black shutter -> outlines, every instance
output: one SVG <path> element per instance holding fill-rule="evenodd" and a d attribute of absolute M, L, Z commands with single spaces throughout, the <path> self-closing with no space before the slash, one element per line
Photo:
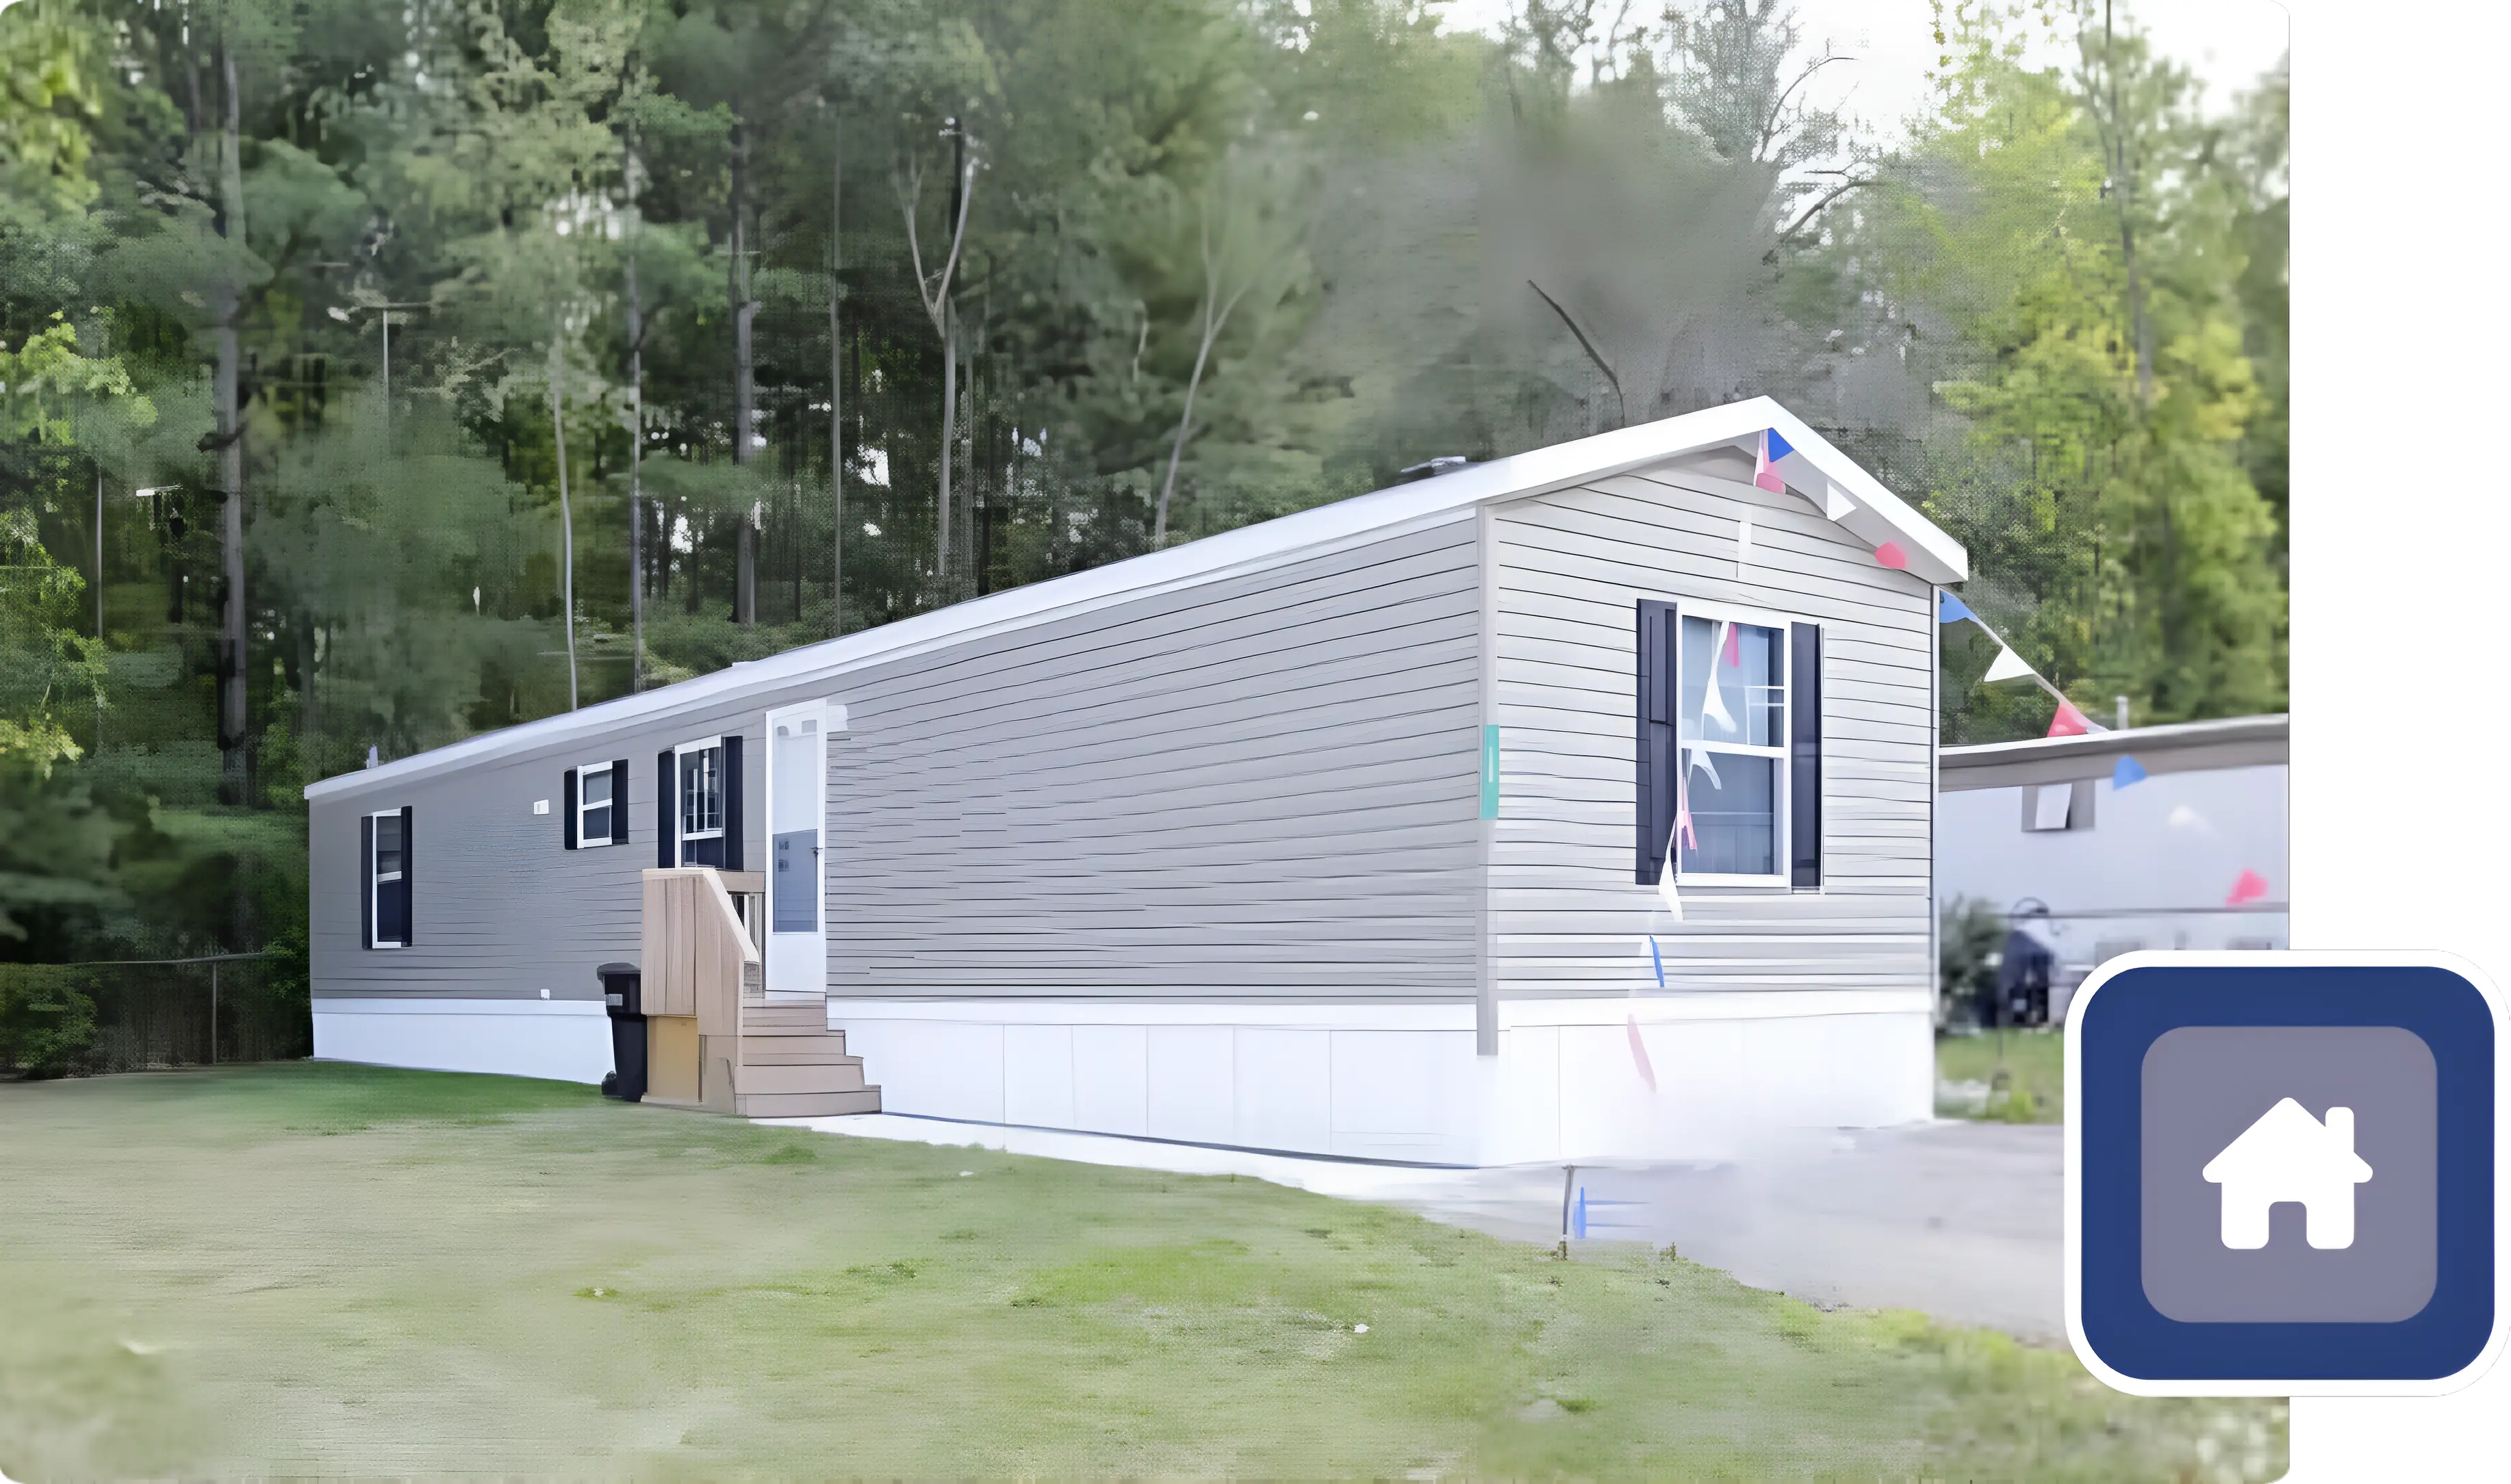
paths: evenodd
<path fill-rule="evenodd" d="M 657 866 L 670 869 L 677 864 L 675 856 L 677 770 L 674 751 L 666 747 L 658 755 L 657 809 Z"/>
<path fill-rule="evenodd" d="M 630 827 L 627 802 L 628 796 L 629 765 L 628 760 L 620 759 L 611 764 L 611 819 L 612 823 L 611 844 L 624 845 L 630 842 Z"/>
<path fill-rule="evenodd" d="M 562 828 L 563 848 L 571 851 L 578 848 L 579 811 L 579 784 L 578 770 L 569 769 L 564 772 L 562 791 L 562 812 L 565 819 Z"/>
<path fill-rule="evenodd" d="M 360 818 L 361 830 L 360 862 L 357 878 L 360 884 L 361 923 L 361 948 L 371 950 L 374 946 L 374 901 L 375 880 L 374 830 L 372 816 L 363 814 Z"/>
<path fill-rule="evenodd" d="M 401 812 L 402 858 L 402 877 L 398 885 L 404 927 L 402 942 L 404 947 L 415 945 L 413 809 L 406 805 Z"/>
<path fill-rule="evenodd" d="M 1802 623 L 1791 625 L 1790 750 L 1791 885 L 1797 889 L 1819 889 L 1822 884 L 1822 635 L 1817 626 Z"/>
<path fill-rule="evenodd" d="M 724 737 L 722 741 L 723 757 L 722 768 L 723 806 L 722 869 L 737 872 L 744 868 L 742 811 L 743 796 L 742 737 L 736 734 Z"/>
<path fill-rule="evenodd" d="M 1636 698 L 1637 732 L 1636 746 L 1636 880 L 1651 887 L 1659 880 L 1676 812 L 1679 623 L 1677 604 L 1642 599 L 1638 605 Z"/>

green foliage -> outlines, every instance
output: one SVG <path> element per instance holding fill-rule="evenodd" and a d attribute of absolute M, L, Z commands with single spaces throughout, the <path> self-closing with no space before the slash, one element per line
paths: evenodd
<path fill-rule="evenodd" d="M 1939 1024 L 1961 1018 L 1960 1007 L 1971 1005 L 1981 993 L 1992 987 L 1996 974 L 1995 955 L 1999 954 L 2008 930 L 2004 914 L 1987 900 L 1957 895 L 1942 907 L 1938 937 L 1939 959 Z"/>
<path fill-rule="evenodd" d="M 89 992 L 93 971 L 56 966 L 0 964 L 0 1068 L 28 1077 L 58 1076 L 73 1068 L 85 1057 L 96 1030 L 96 1008 Z"/>
<path fill-rule="evenodd" d="M 2153 57 L 2142 33 L 2086 22 L 2076 71 L 2029 70 L 2019 58 L 2028 7 L 1959 7 L 1945 22 L 1951 61 L 1906 158 L 1882 184 L 1855 243 L 1903 315 L 1951 330 L 1927 356 L 1939 397 L 1964 419 L 1924 469 L 1925 508 L 1968 546 L 1979 580 L 1964 596 L 2033 664 L 2091 711 L 2125 694 L 2139 721 L 2168 721 L 2279 709 L 2285 703 L 2285 613 L 2277 507 L 2261 496 L 2251 470 L 2282 467 L 2253 446 L 2261 434 L 2281 445 L 2282 300 L 2250 271 L 2243 235 L 2266 241 L 2259 213 L 2281 215 L 2280 150 L 2224 151 L 2184 69 Z M 2045 727 L 2051 703 L 2032 694 L 1980 694 L 1973 684 L 1994 651 L 1964 639 L 1948 651 L 1949 741 L 1989 740 Z M 2273 346 L 2272 396 L 2252 351 Z"/>
<path fill-rule="evenodd" d="M 1 826 L 56 845 L 0 860 L 1 951 L 34 956 L 260 947 L 297 931 L 304 782 L 564 707 L 571 594 L 578 691 L 588 703 L 1144 551 L 1213 533 L 1377 487 L 1434 455 L 1486 458 L 1758 392 L 1784 398 L 1971 546 L 1970 601 L 2093 711 L 2125 693 L 2147 720 L 2282 705 L 2285 138 L 2282 78 L 2216 110 L 2135 29 L 2056 6 L 1949 11 L 1935 107 L 1889 152 L 1803 97 L 1818 57 L 1786 6 L 1677 4 L 1658 17 L 1528 3 L 1487 37 L 1413 0 L 799 0 L 799 4 L 252 0 L 196 9 L 20 0 L 0 24 L 0 511 L 17 568 L 0 601 L 0 745 L 29 766 L 0 780 Z M 207 370 L 230 321 L 240 357 L 248 719 L 223 739 L 215 719 L 225 498 Z M 1990 654 L 1964 632 L 1946 646 L 1951 738 L 2039 731 L 2045 699 L 1972 685 Z M 953 363 L 929 301 L 958 146 L 971 166 L 967 246 L 952 279 Z M 753 298 L 753 425 L 734 427 L 735 282 Z M 2015 44 L 2026 26 L 2082 32 L 2076 67 L 2032 71 Z M 730 621 L 745 527 L 755 522 L 759 623 Z M 732 271 L 735 162 L 747 262 Z M 632 462 L 642 564 L 630 569 Z M 952 466 L 949 552 L 937 494 Z"/>

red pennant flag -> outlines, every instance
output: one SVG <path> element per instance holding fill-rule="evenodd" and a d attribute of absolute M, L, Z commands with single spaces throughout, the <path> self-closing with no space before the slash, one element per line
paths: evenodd
<path fill-rule="evenodd" d="M 1726 639 L 1723 654 L 1723 663 L 1730 667 L 1741 667 L 1740 639 L 1740 625 L 1728 625 L 1726 632 Z"/>
<path fill-rule="evenodd" d="M 1656 1091 L 1656 1082 L 1641 1032 L 1634 1014 L 1626 1017 L 1626 1027 L 1630 1046 L 1639 1075 L 1651 1092 Z"/>
<path fill-rule="evenodd" d="M 1907 552 L 1895 542 L 1887 541 L 1875 550 L 1875 558 L 1881 566 L 1897 570 L 1907 570 L 1909 563 Z"/>
<path fill-rule="evenodd" d="M 2083 713 L 2070 703 L 2062 701 L 2054 717 L 2046 736 L 2052 738 L 2089 735 L 2091 725 Z"/>
<path fill-rule="evenodd" d="M 2226 898 L 2226 906 L 2238 906 L 2264 898 L 2268 891 L 2268 883 L 2260 874 L 2251 869 L 2244 869 L 2238 877 Z"/>

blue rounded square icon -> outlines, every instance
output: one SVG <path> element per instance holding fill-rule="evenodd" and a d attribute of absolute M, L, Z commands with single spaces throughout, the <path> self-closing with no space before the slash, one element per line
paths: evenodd
<path fill-rule="evenodd" d="M 2136 953 L 2111 961 L 2074 995 L 2067 1041 L 2067 1303 L 2069 1336 L 2081 1360 L 2112 1387 L 2143 1394 L 2414 1394 L 2454 1389 L 2479 1374 L 2503 1344 L 2495 1296 L 2504 1189 L 2496 1059 L 2506 1021 L 2499 996 L 2470 968 L 2439 957 L 2240 953 Z"/>

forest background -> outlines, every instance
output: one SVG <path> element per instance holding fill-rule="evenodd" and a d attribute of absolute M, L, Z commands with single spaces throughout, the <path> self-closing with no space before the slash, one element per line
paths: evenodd
<path fill-rule="evenodd" d="M 2105 0 L 1938 4 L 1926 105 L 1884 137 L 1814 99 L 1841 66 L 1783 0 L 1522 0 L 1487 33 L 1409 0 L 19 0 L 0 12 L 0 964 L 267 951 L 302 997 L 305 783 L 348 769 L 1393 483 L 1435 457 L 1488 458 L 1754 394 L 1777 396 L 1969 546 L 1967 602 L 2090 714 L 2146 723 L 2282 709 L 2285 696 L 2286 78 L 2215 97 Z M 2055 704 L 2030 686 L 1980 686 L 1994 645 L 1959 625 L 1944 649 L 1947 742 L 2038 735 Z"/>

